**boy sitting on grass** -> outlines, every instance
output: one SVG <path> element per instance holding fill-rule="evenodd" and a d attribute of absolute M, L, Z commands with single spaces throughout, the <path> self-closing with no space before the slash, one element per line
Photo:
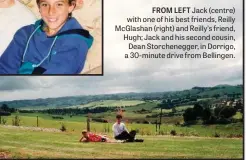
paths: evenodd
<path fill-rule="evenodd" d="M 114 133 L 114 138 L 117 140 L 124 140 L 126 142 L 142 142 L 145 140 L 141 139 L 135 139 L 136 132 L 137 131 L 133 130 L 129 132 L 128 131 L 124 123 L 122 121 L 121 123 L 122 117 L 122 115 L 118 114 L 116 117 L 117 121 L 116 122 L 113 126 L 112 129 Z"/>

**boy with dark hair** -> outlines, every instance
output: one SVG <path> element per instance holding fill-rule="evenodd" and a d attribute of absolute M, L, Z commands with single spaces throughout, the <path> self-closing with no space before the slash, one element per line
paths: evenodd
<path fill-rule="evenodd" d="M 37 21 L 35 24 L 29 25 L 22 28 L 17 31 L 11 43 L 0 58 L 0 74 L 71 74 L 78 74 L 82 71 L 86 59 L 87 53 L 93 42 L 93 38 L 86 29 L 85 31 L 77 20 L 71 16 L 76 4 L 75 0 L 37 0 L 38 6 L 42 19 Z"/>
<path fill-rule="evenodd" d="M 133 130 L 129 132 L 128 131 L 124 123 L 122 121 L 121 123 L 122 117 L 123 116 L 119 114 L 116 116 L 117 122 L 113 125 L 112 129 L 114 133 L 114 138 L 117 140 L 126 140 L 126 142 L 135 142 L 133 141 L 139 142 L 143 142 L 143 140 L 137 139 L 139 140 L 135 140 L 136 131 L 134 130 Z"/>

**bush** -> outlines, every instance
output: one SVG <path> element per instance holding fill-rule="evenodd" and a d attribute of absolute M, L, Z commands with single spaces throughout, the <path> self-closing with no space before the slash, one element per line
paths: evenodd
<path fill-rule="evenodd" d="M 231 134 L 226 137 L 228 138 L 233 138 L 234 136 L 235 135 Z"/>
<path fill-rule="evenodd" d="M 143 124 L 151 124 L 149 121 L 145 120 L 144 119 Z"/>
<path fill-rule="evenodd" d="M 221 118 L 217 120 L 216 123 L 219 124 L 227 124 L 231 123 L 231 120 L 229 119 L 223 118 Z"/>
<path fill-rule="evenodd" d="M 213 124 L 217 123 L 217 117 L 216 117 L 212 115 L 208 120 L 205 120 L 204 119 L 203 124 L 207 125 L 205 124 Z"/>
<path fill-rule="evenodd" d="M 215 116 L 220 117 L 218 118 L 224 117 L 225 118 L 229 118 L 235 115 L 236 113 L 236 109 L 233 107 L 217 107 L 216 109 L 215 107 L 214 113 L 215 111 Z"/>
<path fill-rule="evenodd" d="M 161 135 L 165 135 L 165 133 L 162 129 L 159 133 Z"/>
<path fill-rule="evenodd" d="M 98 118 L 92 118 L 92 121 L 104 123 L 108 123 L 108 121 L 104 119 Z"/>
<path fill-rule="evenodd" d="M 174 136 L 177 135 L 176 131 L 175 130 L 171 130 L 170 134 Z"/>
<path fill-rule="evenodd" d="M 15 126 L 20 126 L 20 119 L 18 115 L 16 115 L 12 120 L 12 125 Z"/>
<path fill-rule="evenodd" d="M 2 123 L 4 126 L 7 122 L 7 120 L 6 119 L 2 119 Z"/>
<path fill-rule="evenodd" d="M 175 125 L 176 126 L 180 126 L 180 122 L 176 122 Z"/>
<path fill-rule="evenodd" d="M 181 133 L 180 136 L 182 136 L 182 137 L 186 135 L 183 133 Z"/>
<path fill-rule="evenodd" d="M 214 137 L 221 137 L 219 136 L 221 135 L 216 132 L 214 135 Z"/>
<path fill-rule="evenodd" d="M 64 132 L 66 131 L 66 127 L 63 123 L 60 129 L 63 133 Z"/>
<path fill-rule="evenodd" d="M 52 116 L 53 119 L 65 119 L 63 117 L 59 116 Z"/>
<path fill-rule="evenodd" d="M 12 114 L 10 112 L 2 111 L 0 109 L 0 116 L 10 116 Z"/>
<path fill-rule="evenodd" d="M 184 121 L 187 122 L 191 121 L 195 121 L 197 117 L 193 110 L 193 108 L 190 108 L 186 109 L 183 115 Z"/>

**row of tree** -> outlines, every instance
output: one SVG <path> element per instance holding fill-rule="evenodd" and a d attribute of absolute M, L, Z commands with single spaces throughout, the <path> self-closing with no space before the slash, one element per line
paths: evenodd
<path fill-rule="evenodd" d="M 241 107 L 237 106 L 238 107 L 226 106 L 222 107 L 218 107 L 213 110 L 212 109 L 208 107 L 204 107 L 201 105 L 197 103 L 196 103 L 193 108 L 190 108 L 186 109 L 183 115 L 183 116 L 185 123 L 192 123 L 197 121 L 198 120 L 202 120 L 203 122 L 203 124 L 207 124 L 224 123 L 230 123 L 231 121 L 232 116 L 234 116 L 238 110 L 239 111 L 243 114 L 243 106 L 241 103 Z"/>
<path fill-rule="evenodd" d="M 76 115 L 92 113 L 100 113 L 110 111 L 115 111 L 116 108 L 114 107 L 98 107 L 94 108 L 71 108 L 55 109 L 48 109 L 44 110 L 34 111 L 32 112 L 38 112 L 51 114 L 56 115 L 65 115 L 69 114 L 72 115 Z M 21 112 L 26 112 L 22 110 Z M 26 111 L 29 112 L 31 111 Z"/>

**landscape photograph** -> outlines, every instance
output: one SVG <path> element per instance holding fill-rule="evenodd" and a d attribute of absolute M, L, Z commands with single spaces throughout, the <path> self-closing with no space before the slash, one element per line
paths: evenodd
<path fill-rule="evenodd" d="M 90 75 L 72 76 L 73 75 L 55 76 L 50 75 L 44 76 L 0 76 L 0 159 L 244 159 L 244 153 L 244 82 L 243 15 L 242 1 L 217 1 L 207 0 L 159 1 L 155 0 L 145 1 L 84 0 L 84 6 L 80 9 L 75 10 L 73 15 L 82 23 L 96 36 L 95 40 L 96 44 L 93 49 L 88 55 L 84 71 Z M 166 43 L 176 45 L 202 45 L 210 43 L 216 45 L 233 45 L 235 49 L 227 51 L 223 49 L 208 49 L 192 50 L 188 53 L 199 54 L 217 52 L 223 54 L 232 54 L 234 58 L 197 58 L 193 57 L 153 58 L 128 58 L 124 56 L 133 53 L 145 54 L 174 53 L 178 55 L 187 52 L 181 49 L 146 49 L 136 50 L 127 48 L 132 41 L 124 40 L 124 34 L 136 36 L 141 33 L 135 32 L 115 32 L 115 25 L 139 25 L 139 23 L 129 23 L 126 19 L 135 16 L 147 18 L 185 16 L 193 16 L 202 19 L 211 17 L 212 15 L 199 14 L 191 15 L 184 13 L 176 15 L 172 14 L 152 14 L 152 7 L 164 7 L 184 7 L 228 9 L 233 8 L 234 14 L 224 14 L 223 16 L 231 16 L 236 19 L 233 24 L 234 32 L 213 31 L 210 36 L 234 36 L 234 41 L 210 40 L 171 40 L 154 40 L 157 45 L 162 45 Z M 160 33 L 148 32 L 141 36 L 162 34 L 164 37 L 170 34 L 184 36 L 205 36 L 210 33 L 184 31 Z M 35 15 L 39 14 L 35 1 L 23 0 Z M 155 26 L 169 25 L 165 22 L 152 23 L 144 22 L 140 25 L 146 26 L 157 25 Z M 195 25 L 208 26 L 210 22 L 193 23 L 181 22 L 185 25 Z M 103 7 L 102 17 L 100 19 L 101 10 L 93 10 L 99 6 Z M 140 44 L 145 45 L 152 42 L 144 41 Z M 217 26 L 230 24 L 216 23 Z M 222 14 L 215 14 L 214 16 L 222 16 Z M 99 55 L 103 50 L 103 56 Z M 102 73 L 102 75 L 91 75 Z"/>

